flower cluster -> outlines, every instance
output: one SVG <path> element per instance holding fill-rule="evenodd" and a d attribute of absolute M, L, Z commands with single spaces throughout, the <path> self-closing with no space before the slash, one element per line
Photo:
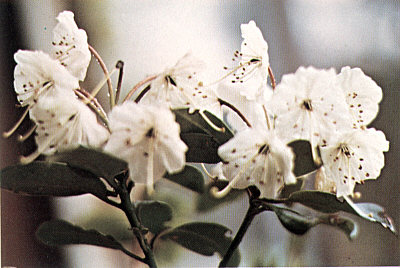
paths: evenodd
<path fill-rule="evenodd" d="M 284 75 L 277 87 L 269 64 L 268 45 L 254 21 L 241 25 L 242 37 L 241 51 L 235 51 L 233 60 L 238 64 L 232 68 L 225 67 L 228 73 L 216 83 L 205 84 L 199 75 L 206 67 L 204 62 L 187 53 L 174 66 L 147 80 L 147 86 L 135 101 L 129 100 L 132 91 L 122 104 L 112 103 L 108 117 L 95 99 L 96 90 L 91 94 L 80 88 L 79 82 L 84 80 L 91 57 L 91 48 L 88 44 L 86 32 L 78 28 L 70 11 L 64 11 L 57 17 L 58 23 L 54 30 L 53 47 L 49 55 L 41 51 L 18 51 L 15 55 L 16 66 L 14 86 L 21 106 L 26 106 L 32 120 L 35 124 L 37 151 L 22 160 L 29 163 L 40 154 L 50 154 L 80 145 L 86 145 L 100 149 L 128 161 L 131 179 L 151 186 L 166 173 L 175 173 L 181 171 L 186 163 L 185 154 L 189 147 L 180 139 L 180 126 L 171 110 L 187 108 L 190 115 L 197 111 L 212 128 L 222 132 L 223 128 L 217 127 L 203 111 L 207 110 L 222 118 L 221 103 L 227 103 L 236 108 L 226 114 L 227 123 L 237 132 L 233 138 L 218 148 L 219 157 L 223 160 L 213 170 L 230 182 L 221 192 L 213 192 L 217 196 L 222 196 L 233 188 L 243 189 L 255 185 L 261 192 L 260 198 L 276 198 L 285 185 L 295 183 L 293 150 L 286 144 L 298 140 L 306 140 L 310 142 L 315 163 L 319 166 L 317 190 L 335 191 L 338 197 L 352 195 L 355 184 L 378 177 L 384 165 L 384 152 L 388 150 L 388 143 L 383 133 L 368 126 L 376 116 L 382 96 L 382 89 L 358 68 L 344 67 L 338 75 L 334 69 L 327 70 L 301 67 L 293 74 Z M 5 135 L 9 137 L 18 125 Z M 98 123 L 98 117 L 102 119 L 103 123 Z M 268 86 L 268 77 L 272 83 Z"/>

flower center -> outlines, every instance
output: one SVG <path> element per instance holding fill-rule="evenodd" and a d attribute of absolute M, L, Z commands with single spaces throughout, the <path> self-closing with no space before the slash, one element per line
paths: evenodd
<path fill-rule="evenodd" d="M 261 146 L 258 152 L 258 154 L 262 154 L 267 155 L 269 152 L 269 146 L 267 144 L 263 144 L 265 145 Z"/>
<path fill-rule="evenodd" d="M 342 143 L 339 147 L 342 153 L 344 154 L 349 158 L 351 157 L 351 153 L 348 147 L 346 146 L 348 145 L 343 144 Z"/>
<path fill-rule="evenodd" d="M 308 99 L 304 100 L 302 104 L 302 108 L 308 110 L 308 111 L 312 111 L 313 110 L 312 105 L 311 99 Z"/>

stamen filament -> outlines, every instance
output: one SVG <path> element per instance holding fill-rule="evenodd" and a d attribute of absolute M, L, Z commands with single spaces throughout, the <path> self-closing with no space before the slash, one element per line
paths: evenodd
<path fill-rule="evenodd" d="M 132 96 L 136 90 L 146 83 L 151 81 L 155 79 L 156 77 L 157 79 L 157 75 L 153 75 L 155 76 L 151 76 L 144 79 L 134 86 L 131 90 L 127 95 L 123 101 L 123 103 L 125 102 L 132 97 Z M 136 100 L 135 101 L 136 103 Z"/>
<path fill-rule="evenodd" d="M 268 71 L 271 81 L 271 85 L 273 90 L 275 90 L 276 84 L 276 82 L 273 74 L 272 69 L 269 65 L 268 67 Z"/>
<path fill-rule="evenodd" d="M 154 168 L 154 137 L 151 137 L 149 141 L 149 151 L 148 155 L 147 172 L 147 178 L 146 182 L 148 191 L 148 194 L 151 195 L 154 191 L 154 186 L 153 188 L 154 180 L 154 176 L 153 172 Z"/>
<path fill-rule="evenodd" d="M 3 137 L 6 138 L 10 137 L 16 130 L 21 124 L 25 118 L 28 113 L 31 106 L 28 106 L 21 117 L 15 125 L 8 131 L 3 133 Z"/>
<path fill-rule="evenodd" d="M 116 68 L 114 68 L 109 74 L 105 75 L 105 76 L 98 84 L 93 90 L 90 94 L 92 97 L 89 98 L 90 102 L 96 96 L 101 89 L 105 83 L 109 81 L 111 75 L 115 73 L 118 69 Z M 113 102 L 114 101 L 114 97 L 112 97 Z M 110 101 L 111 99 L 111 93 L 110 95 Z M 113 107 L 112 105 L 111 107 Z"/>
<path fill-rule="evenodd" d="M 225 132 L 225 128 L 223 127 L 219 127 L 217 126 L 205 115 L 203 110 L 199 110 L 199 113 L 206 122 L 215 130 L 219 132 L 225 133 L 223 132 Z"/>
<path fill-rule="evenodd" d="M 217 176 L 214 176 L 208 172 L 208 171 L 205 167 L 204 163 L 201 163 L 201 166 L 203 170 L 209 178 L 213 179 L 213 180 L 217 178 L 219 176 L 215 175 Z"/>
<path fill-rule="evenodd" d="M 19 135 L 18 137 L 18 141 L 21 142 L 25 141 L 36 129 L 38 125 L 36 124 L 34 125 L 30 128 L 28 132 L 27 132 L 23 135 Z"/>
<path fill-rule="evenodd" d="M 252 127 L 250 123 L 247 119 L 241 112 L 241 111 L 236 108 L 235 106 L 228 102 L 219 98 L 218 99 L 218 103 L 219 101 L 220 105 L 224 105 L 226 106 L 232 110 L 245 122 L 248 127 Z"/>
<path fill-rule="evenodd" d="M 119 73 L 117 85 L 116 92 L 115 100 L 115 104 L 117 104 L 119 100 L 122 84 L 123 71 L 124 63 L 121 61 L 120 60 L 117 64 L 117 68 L 119 69 Z"/>
<path fill-rule="evenodd" d="M 111 75 L 108 74 L 108 71 L 106 66 L 104 62 L 100 56 L 97 52 L 92 46 L 88 45 L 88 47 L 90 51 L 97 60 L 105 75 L 108 87 L 110 98 L 110 105 L 111 109 L 115 105 L 114 94 L 112 84 L 110 78 Z M 96 95 L 95 93 L 94 95 Z"/>

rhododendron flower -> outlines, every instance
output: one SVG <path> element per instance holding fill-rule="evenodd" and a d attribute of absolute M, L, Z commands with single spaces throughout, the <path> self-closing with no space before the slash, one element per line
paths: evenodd
<path fill-rule="evenodd" d="M 129 163 L 130 175 L 135 182 L 142 183 L 146 182 L 150 186 L 166 172 L 173 173 L 182 170 L 185 164 L 185 153 L 187 150 L 187 146 L 180 138 L 180 125 L 176 123 L 174 114 L 168 109 L 160 107 L 140 104 L 128 101 L 121 105 L 114 107 L 109 116 L 110 127 L 112 131 L 110 138 L 104 149 Z"/>
<path fill-rule="evenodd" d="M 69 11 L 64 11 L 57 16 L 58 23 L 53 31 L 53 38 L 51 54 L 53 58 L 57 59 L 67 68 L 69 72 L 80 80 L 83 81 L 86 75 L 87 68 L 91 59 L 91 54 L 88 45 L 86 31 L 78 28 L 74 20 L 74 14 Z"/>
<path fill-rule="evenodd" d="M 65 67 L 61 65 L 59 61 L 53 59 L 48 55 L 41 51 L 31 51 L 19 50 L 14 56 L 15 60 L 17 64 L 14 71 L 14 85 L 18 100 L 22 106 L 32 106 L 38 102 L 39 98 L 50 97 L 56 95 L 62 95 L 67 100 L 75 99 L 75 95 L 73 89 L 79 88 L 79 84 L 78 79 L 71 75 Z"/>
<path fill-rule="evenodd" d="M 33 160 L 41 153 L 47 155 L 52 154 L 58 151 L 75 148 L 80 145 L 85 145 L 96 148 L 103 147 L 109 136 L 109 131 L 102 125 L 97 122 L 96 114 L 87 106 L 81 101 L 75 98 L 67 101 L 64 98 L 51 98 L 41 99 L 38 105 L 32 109 L 31 118 L 37 125 L 35 138 L 38 148 L 33 154 L 25 158 L 22 158 L 22 162 L 29 162 Z"/>
<path fill-rule="evenodd" d="M 239 66 L 235 68 L 232 73 L 233 77 L 232 82 L 239 88 L 240 94 L 251 100 L 263 98 L 265 91 L 269 91 L 269 96 L 272 92 L 271 89 L 266 87 L 267 83 L 269 62 L 268 45 L 263 36 L 261 31 L 256 25 L 254 21 L 251 21 L 247 24 L 242 24 L 241 29 L 243 40 L 241 46 L 241 51 L 236 51 L 234 55 L 235 56 L 234 60 L 239 59 Z"/>
<path fill-rule="evenodd" d="M 240 132 L 233 138 L 218 148 L 218 154 L 223 160 L 223 173 L 230 182 L 227 188 L 218 194 L 222 195 L 231 188 L 243 189 L 254 184 L 261 192 L 260 198 L 275 198 L 278 194 L 285 184 L 295 183 L 296 179 L 292 172 L 294 155 L 291 149 L 278 138 L 273 131 L 268 131 L 261 129 L 249 128 Z"/>
<path fill-rule="evenodd" d="M 357 122 L 359 126 L 367 126 L 376 116 L 379 109 L 378 105 L 382 98 L 382 90 L 370 77 L 366 76 L 360 68 L 356 68 L 350 69 L 350 67 L 343 67 L 337 77 L 337 82 L 344 92 L 346 101 L 350 109 L 353 119 L 355 127 Z"/>
<path fill-rule="evenodd" d="M 204 62 L 194 57 L 191 53 L 187 53 L 184 57 L 179 60 L 174 67 L 166 69 L 163 73 L 159 74 L 151 83 L 151 89 L 143 98 L 142 102 L 147 103 L 151 103 L 155 100 L 166 102 L 169 108 L 189 108 L 189 112 L 191 113 L 198 109 L 203 110 L 207 108 L 214 107 L 219 104 L 215 93 L 211 88 L 203 86 L 203 82 L 197 79 L 198 73 L 202 72 L 206 67 Z"/>
<path fill-rule="evenodd" d="M 338 136 L 335 141 L 326 146 L 321 146 L 320 150 L 322 159 L 324 163 L 327 177 L 335 182 L 338 197 L 346 195 L 352 195 L 354 187 L 356 183 L 363 183 L 364 180 L 377 178 L 384 165 L 384 152 L 388 151 L 389 147 L 389 143 L 386 139 L 384 133 L 371 128 L 366 130 L 356 129 L 349 132 L 345 132 Z"/>
<path fill-rule="evenodd" d="M 321 70 L 310 67 L 307 68 L 301 67 L 293 74 L 283 75 L 281 83 L 277 85 L 271 100 L 270 105 L 273 113 L 276 117 L 275 122 L 275 128 L 281 138 L 288 142 L 299 139 L 309 140 L 314 148 L 315 147 L 326 143 L 331 134 L 351 129 L 350 113 L 342 91 L 336 82 L 336 74 L 333 69 L 325 70 Z"/>

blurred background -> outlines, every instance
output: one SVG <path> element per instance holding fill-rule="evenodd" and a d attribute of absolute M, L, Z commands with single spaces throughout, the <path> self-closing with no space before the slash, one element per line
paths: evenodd
<path fill-rule="evenodd" d="M 363 194 L 359 202 L 372 202 L 384 206 L 399 230 L 400 220 L 399 206 L 400 202 L 400 134 L 400 1 L 356 1 L 352 0 L 318 1 L 144 1 L 0 1 L 0 100 L 1 132 L 9 129 L 21 113 L 15 106 L 17 102 L 13 88 L 14 53 L 19 49 L 50 51 L 55 18 L 62 10 L 72 10 L 79 28 L 86 29 L 90 44 L 99 52 L 110 70 L 119 59 L 126 62 L 122 96 L 144 77 L 161 72 L 189 51 L 207 63 L 206 75 L 211 82 L 224 75 L 222 67 L 230 64 L 234 51 L 240 48 L 241 41 L 240 24 L 255 20 L 269 46 L 270 63 L 278 83 L 283 74 L 295 72 L 298 66 L 333 67 L 339 72 L 342 66 L 359 67 L 382 87 L 384 93 L 378 116 L 371 126 L 383 131 L 390 142 L 390 150 L 385 155 L 386 164 L 379 179 L 369 181 L 355 189 Z M 257 216 L 241 244 L 242 266 L 400 266 L 399 239 L 379 225 L 357 219 L 360 231 L 357 239 L 350 242 L 344 234 L 334 228 L 319 226 L 300 237 L 289 234 L 272 213 L 264 213 Z M 56 249 L 41 245 L 35 240 L 34 232 L 41 222 L 57 217 L 79 224 L 96 215 L 110 214 L 123 221 L 119 214 L 115 215 L 92 196 L 53 199 L 21 196 L 1 190 L 1 266 L 32 267 L 137 267 L 124 255 L 116 251 L 88 246 L 72 246 Z M 177 204 L 176 210 L 182 220 L 205 220 L 222 223 L 232 229 L 235 234 L 247 209 L 247 199 L 243 198 L 207 213 L 192 213 L 194 195 L 185 191 L 180 194 L 185 205 Z M 164 253 L 162 244 L 156 250 L 163 266 L 218 266 L 218 256 L 208 258 L 177 249 L 170 257 L 176 260 L 172 263 Z M 22 146 L 17 144 L 15 135 L 6 140 L 0 138 L 1 168 L 18 162 L 18 153 L 26 152 L 34 147 L 32 139 Z M 90 91 L 102 77 L 100 69 L 93 59 L 82 87 Z M 107 107 L 107 93 L 104 89 L 98 97 Z M 183 191 L 173 185 L 167 185 L 170 192 Z M 20 132 L 29 127 L 29 121 L 25 120 Z M 161 197 L 169 194 L 159 192 Z"/>

